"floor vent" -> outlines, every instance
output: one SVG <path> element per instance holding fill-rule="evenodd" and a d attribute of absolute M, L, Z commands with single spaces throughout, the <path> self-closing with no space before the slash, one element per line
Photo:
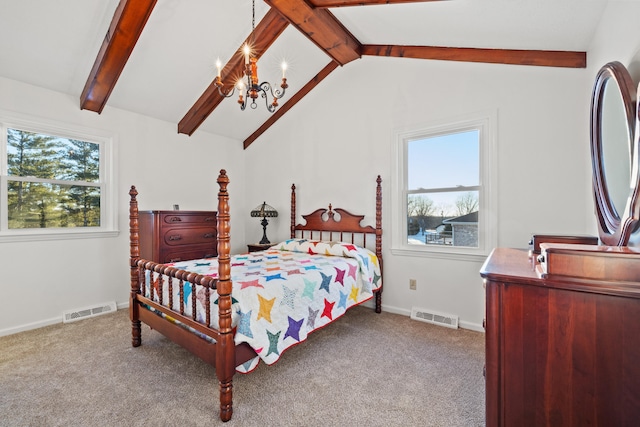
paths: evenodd
<path fill-rule="evenodd" d="M 112 312 L 115 312 L 117 309 L 115 302 L 109 302 L 82 309 L 76 310 L 67 311 L 63 313 L 63 322 L 67 323 L 71 322 Z"/>
<path fill-rule="evenodd" d="M 456 329 L 458 328 L 458 316 L 449 314 L 440 313 L 430 310 L 419 308 L 413 307 L 411 311 L 411 317 L 412 319 L 434 324 L 451 328 Z"/>

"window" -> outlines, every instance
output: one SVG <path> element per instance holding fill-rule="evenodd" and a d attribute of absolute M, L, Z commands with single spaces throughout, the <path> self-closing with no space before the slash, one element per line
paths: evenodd
<path fill-rule="evenodd" d="M 483 257 L 495 246 L 495 202 L 492 191 L 495 186 L 494 144 L 491 130 L 493 115 L 481 116 L 421 128 L 398 131 L 393 145 L 396 156 L 395 174 L 398 184 L 393 196 L 393 219 L 392 252 L 399 254 L 440 256 Z"/>
<path fill-rule="evenodd" d="M 2 167 L 0 194 L 0 241 L 15 240 L 33 240 L 78 237 L 95 237 L 97 233 L 117 233 L 115 225 L 115 205 L 112 194 L 112 138 L 97 132 L 59 127 L 25 120 L 6 119 L 1 122 L 2 140 Z"/>

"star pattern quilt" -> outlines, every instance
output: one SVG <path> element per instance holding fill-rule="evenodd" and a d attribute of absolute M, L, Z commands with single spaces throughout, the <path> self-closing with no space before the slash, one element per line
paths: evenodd
<path fill-rule="evenodd" d="M 382 284 L 379 261 L 373 252 L 353 244 L 302 239 L 290 239 L 264 251 L 232 256 L 231 260 L 232 300 L 233 324 L 236 329 L 235 344 L 246 342 L 257 352 L 258 357 L 236 368 L 238 372 L 246 373 L 254 369 L 262 359 L 267 364 L 274 364 L 286 349 L 305 340 L 309 333 L 326 325 L 344 314 L 347 309 L 371 299 L 375 290 L 379 289 Z M 185 315 L 191 316 L 192 298 L 196 297 L 196 319 L 205 324 L 205 289 L 197 285 L 194 293 L 190 283 L 184 282 L 183 295 Z M 176 268 L 214 277 L 218 276 L 218 262 L 216 258 L 210 258 L 170 264 Z M 218 329 L 217 293 L 210 293 L 211 327 Z M 147 294 L 152 287 L 154 300 L 159 301 L 160 286 L 157 275 L 150 285 L 147 278 Z M 179 288 L 175 280 L 173 287 L 173 310 L 179 311 Z M 162 283 L 163 304 L 168 305 L 169 285 Z"/>

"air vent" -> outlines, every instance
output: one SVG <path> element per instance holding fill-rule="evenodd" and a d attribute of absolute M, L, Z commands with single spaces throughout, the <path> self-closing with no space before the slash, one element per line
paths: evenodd
<path fill-rule="evenodd" d="M 117 311 L 116 302 L 109 302 L 86 308 L 75 310 L 67 311 L 63 313 L 63 322 L 66 323 L 73 322 L 79 320 L 104 314 Z"/>
<path fill-rule="evenodd" d="M 458 316 L 454 315 L 436 312 L 432 310 L 425 309 L 413 307 L 411 313 L 411 319 L 417 320 L 433 324 L 447 327 L 455 329 L 459 328 L 458 327 Z"/>

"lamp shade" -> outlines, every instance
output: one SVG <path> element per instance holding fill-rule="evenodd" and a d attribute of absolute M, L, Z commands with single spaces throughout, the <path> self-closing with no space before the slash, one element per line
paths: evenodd
<path fill-rule="evenodd" d="M 250 212 L 251 217 L 256 217 L 267 218 L 278 217 L 278 212 L 273 207 L 264 202 L 259 205 Z"/>

